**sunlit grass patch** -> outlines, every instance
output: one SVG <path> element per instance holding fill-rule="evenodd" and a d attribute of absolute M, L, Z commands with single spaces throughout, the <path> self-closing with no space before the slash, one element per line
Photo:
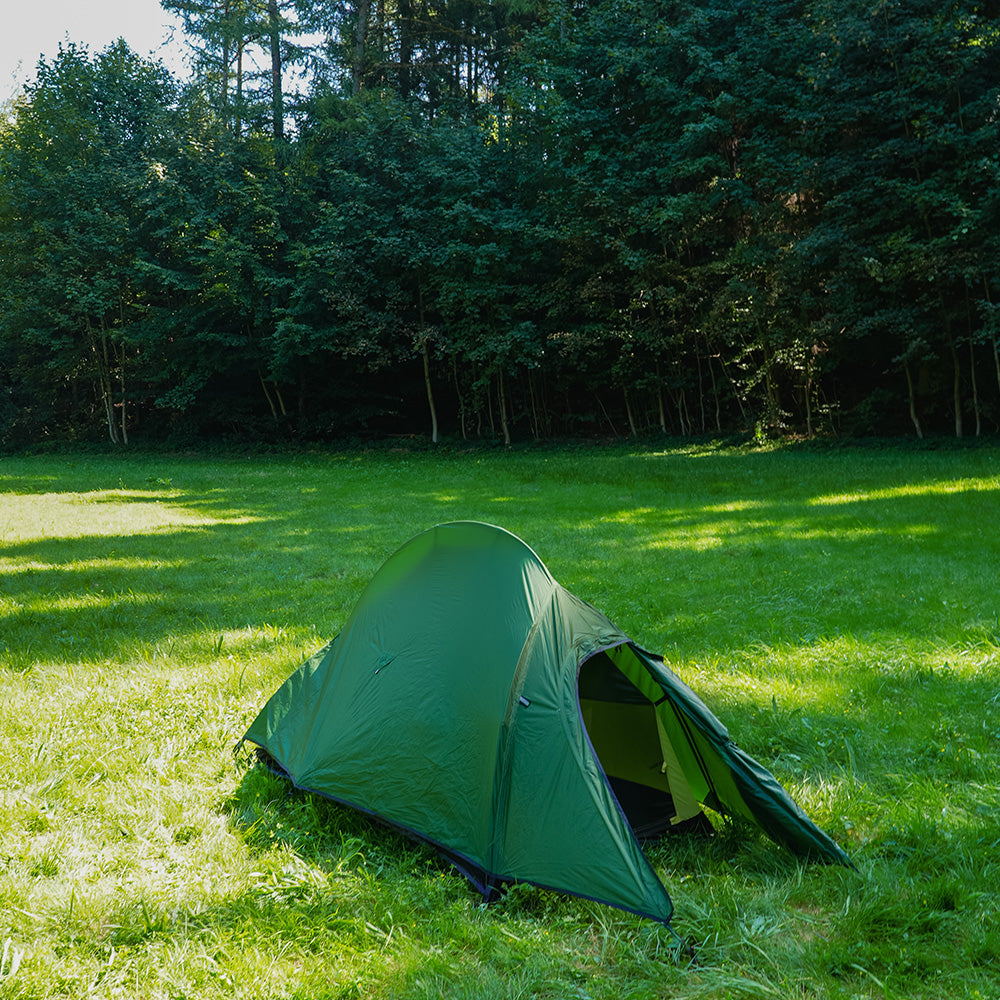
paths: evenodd
<path fill-rule="evenodd" d="M 813 506 L 829 506 L 860 503 L 866 501 L 880 501 L 913 497 L 942 496 L 960 494 L 995 493 L 1000 487 L 1000 476 L 994 475 L 990 477 L 964 478 L 951 481 L 938 481 L 931 483 L 910 483 L 901 485 L 880 487 L 849 493 L 834 494 L 813 497 L 806 502 Z"/>

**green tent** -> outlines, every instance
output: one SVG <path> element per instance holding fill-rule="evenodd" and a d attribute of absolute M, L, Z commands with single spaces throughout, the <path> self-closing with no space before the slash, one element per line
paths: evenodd
<path fill-rule="evenodd" d="M 303 664 L 270 699 L 245 736 L 269 763 L 300 787 L 372 814 L 432 844 L 487 896 L 508 882 L 526 882 L 592 899 L 667 922 L 673 905 L 640 846 L 640 839 L 703 818 L 701 806 L 751 822 L 800 856 L 850 863 L 841 849 L 811 822 L 767 771 L 734 745 L 722 724 L 660 658 L 638 647 L 600 612 L 560 586 L 528 545 L 501 528 L 476 522 L 441 524 L 411 539 L 374 576 L 339 636 Z"/>

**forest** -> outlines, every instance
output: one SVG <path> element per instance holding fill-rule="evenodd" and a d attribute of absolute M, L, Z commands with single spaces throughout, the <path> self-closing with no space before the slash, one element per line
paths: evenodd
<path fill-rule="evenodd" d="M 119 42 L 96 54 L 68 42 L 0 112 L 0 448 L 17 449 L 49 442 L 174 443 L 229 440 L 323 442 L 393 439 L 516 441 L 661 435 L 747 434 L 759 437 L 996 435 L 1000 425 L 1000 0 L 309 0 L 160 0 L 183 19 L 191 70 L 183 80 Z"/>

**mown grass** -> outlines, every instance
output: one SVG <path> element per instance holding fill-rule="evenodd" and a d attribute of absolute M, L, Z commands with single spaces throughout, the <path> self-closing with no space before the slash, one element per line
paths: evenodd
<path fill-rule="evenodd" d="M 662 450 L 320 454 L 241 458 L 44 456 L 0 459 L 0 997 L 309 998 L 980 997 L 1000 997 L 1000 451 L 751 451 L 704 445 Z M 723 719 L 739 743 L 771 769 L 813 817 L 851 852 L 858 870 L 802 865 L 762 838 L 726 826 L 709 845 L 660 845 L 650 852 L 677 905 L 673 925 L 695 952 L 678 954 L 670 934 L 650 921 L 523 886 L 489 908 L 429 851 L 326 801 L 298 794 L 232 755 L 232 748 L 265 700 L 297 663 L 339 629 L 369 577 L 398 545 L 431 524 L 461 517 L 497 522 L 527 540 L 566 587 L 598 606 L 640 643 L 661 653 Z"/>

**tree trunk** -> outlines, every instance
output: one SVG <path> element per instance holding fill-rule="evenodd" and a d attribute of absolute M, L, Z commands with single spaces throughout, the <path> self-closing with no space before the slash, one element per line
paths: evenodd
<path fill-rule="evenodd" d="M 504 444 L 508 446 L 511 444 L 511 440 L 508 419 L 504 377 L 502 369 L 498 372 L 498 383 L 499 405 L 500 417 L 504 440 Z"/>
<path fill-rule="evenodd" d="M 992 342 L 998 388 L 1000 390 L 1000 342 L 994 335 Z M 988 306 L 992 308 L 992 300 L 990 290 L 990 285 L 988 280 L 984 275 L 983 280 L 985 295 L 985 300 Z"/>
<path fill-rule="evenodd" d="M 490 377 L 486 383 L 486 393 L 487 415 L 490 428 L 491 437 L 496 437 L 496 427 L 493 408 L 493 399 L 492 378 Z"/>
<path fill-rule="evenodd" d="M 236 90 L 234 113 L 233 119 L 234 123 L 234 133 L 238 136 L 242 134 L 243 96 L 243 68 L 244 40 L 241 38 L 238 44 L 237 53 Z"/>
<path fill-rule="evenodd" d="M 637 430 L 631 405 L 629 395 L 627 389 L 623 389 L 624 400 L 627 418 L 629 424 L 631 436 L 637 437 Z"/>
<path fill-rule="evenodd" d="M 708 360 L 708 365 L 712 386 L 715 422 L 716 431 L 721 433 L 721 406 L 717 383 L 712 364 L 712 356 L 709 349 Z"/>
<path fill-rule="evenodd" d="M 400 96 L 405 100 L 410 97 L 411 87 L 411 69 L 413 50 L 413 6 L 411 0 L 398 0 L 397 6 L 399 26 L 399 64 L 399 86 Z"/>
<path fill-rule="evenodd" d="M 806 428 L 808 438 L 812 439 L 814 435 L 813 433 L 811 400 L 812 386 L 812 359 L 806 361 L 805 396 Z"/>
<path fill-rule="evenodd" d="M 425 339 L 422 349 L 424 377 L 431 421 L 431 439 L 434 444 L 438 444 L 438 422 L 430 375 L 429 357 L 429 353 L 426 340 Z"/>
<path fill-rule="evenodd" d="M 780 425 L 780 397 L 778 387 L 772 375 L 772 366 L 770 358 L 765 358 L 765 381 L 766 406 L 768 426 L 776 428 Z"/>
<path fill-rule="evenodd" d="M 1000 390 L 1000 342 L 994 337 L 993 344 L 993 350 L 998 388 Z"/>
<path fill-rule="evenodd" d="M 960 367 L 958 353 L 952 341 L 951 350 L 953 361 L 953 400 L 955 427 L 955 434 L 957 438 L 963 438 L 963 422 L 961 408 L 960 381 Z"/>
<path fill-rule="evenodd" d="M 976 429 L 975 428 L 975 437 L 981 436 L 981 416 L 979 403 L 973 340 L 970 338 L 969 342 L 971 386 Z"/>
<path fill-rule="evenodd" d="M 916 434 L 919 440 L 923 438 L 923 434 L 917 412 L 914 387 L 910 370 L 908 365 L 904 365 L 904 369 L 908 390 L 909 411 L 911 420 L 915 428 Z"/>
<path fill-rule="evenodd" d="M 276 139 L 284 139 L 284 113 L 282 89 L 281 30 L 278 6 L 278 0 L 269 0 L 268 7 L 270 42 L 272 98 L 272 116 L 273 134 Z"/>
<path fill-rule="evenodd" d="M 97 373 L 97 384 L 98 392 L 105 415 L 110 440 L 112 444 L 116 445 L 120 443 L 118 428 L 115 420 L 107 337 L 106 332 L 102 329 L 99 335 L 94 330 L 89 320 L 86 320 L 86 326 Z"/>
<path fill-rule="evenodd" d="M 357 0 L 356 7 L 358 21 L 356 27 L 355 36 L 354 59 L 352 69 L 352 94 L 357 97 L 363 85 L 364 66 L 366 43 L 371 4 L 371 0 Z"/>
<path fill-rule="evenodd" d="M 474 104 L 478 93 L 479 85 L 478 46 L 474 43 L 476 32 L 475 25 L 472 25 L 471 31 L 472 33 L 467 48 L 468 76 L 468 102 L 470 106 Z"/>
<path fill-rule="evenodd" d="M 385 86 L 387 81 L 385 51 L 386 53 L 386 17 L 385 0 L 376 0 L 376 33 L 374 41 L 377 54 L 377 59 L 375 64 L 377 68 L 376 81 L 379 86 Z"/>
<path fill-rule="evenodd" d="M 225 30 L 222 42 L 221 71 L 220 114 L 222 121 L 228 126 L 230 119 L 228 108 L 229 69 L 230 53 L 230 39 L 228 30 Z M 229 3 L 224 5 L 224 14 L 229 15 Z"/>
<path fill-rule="evenodd" d="M 463 440 L 467 440 L 466 415 L 466 409 L 464 397 L 461 389 L 458 371 L 457 359 L 457 355 L 453 353 L 453 372 L 456 394 L 459 405 L 459 411 L 461 435 Z"/>
<path fill-rule="evenodd" d="M 267 385 L 263 376 L 260 372 L 258 373 L 261 386 L 275 422 L 278 422 L 278 411 Z"/>
<path fill-rule="evenodd" d="M 697 348 L 697 341 L 694 342 L 698 377 L 699 402 L 699 406 L 701 421 L 701 432 L 703 435 L 706 431 L 706 424 L 702 367 L 700 353 Z"/>
<path fill-rule="evenodd" d="M 608 423 L 610 429 L 613 436 L 617 438 L 618 436 L 617 430 L 611 417 L 598 393 L 594 392 L 595 398 L 604 416 Z"/>
<path fill-rule="evenodd" d="M 105 412 L 109 435 L 109 439 L 113 445 L 118 445 L 120 442 L 117 426 L 114 415 L 113 402 L 109 386 L 102 375 L 99 380 L 100 392 Z"/>
<path fill-rule="evenodd" d="M 529 397 L 531 408 L 531 418 L 533 439 L 538 442 L 541 438 L 541 429 L 536 396 L 535 381 L 533 373 L 529 372 L 528 377 L 528 383 Z"/>
<path fill-rule="evenodd" d="M 724 373 L 729 382 L 733 395 L 740 411 L 741 417 L 745 423 L 747 419 L 747 414 L 741 396 L 739 387 L 726 365 L 724 356 L 721 352 L 718 356 Z"/>
<path fill-rule="evenodd" d="M 549 408 L 546 390 L 545 370 L 540 368 L 534 381 L 539 416 L 538 416 L 540 436 L 547 437 L 552 434 L 552 415 Z"/>
<path fill-rule="evenodd" d="M 665 436 L 667 433 L 664 400 L 659 361 L 656 366 L 657 384 L 657 398 L 659 421 L 661 431 Z"/>
<path fill-rule="evenodd" d="M 128 446 L 126 394 L 125 369 L 125 348 L 123 344 L 118 361 L 121 391 L 121 407 L 120 424 L 121 438 L 123 445 Z"/>

